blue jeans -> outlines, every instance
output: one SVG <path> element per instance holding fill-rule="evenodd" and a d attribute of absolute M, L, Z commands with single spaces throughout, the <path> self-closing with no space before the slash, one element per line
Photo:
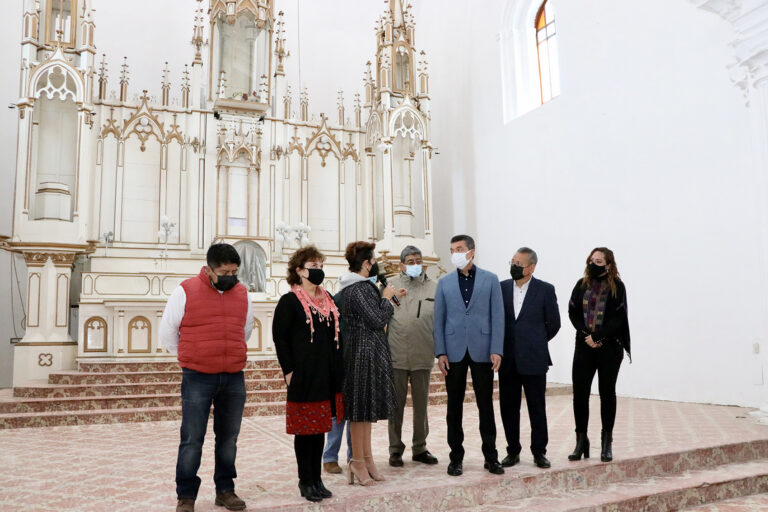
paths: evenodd
<path fill-rule="evenodd" d="M 207 374 L 184 368 L 181 388 L 182 408 L 181 438 L 178 455 L 176 471 L 177 495 L 179 499 L 196 499 L 201 482 L 197 474 L 200 464 L 203 444 L 206 432 L 211 406 L 214 406 L 215 460 L 214 480 L 217 494 L 234 490 L 236 447 L 238 435 L 240 430 L 246 396 L 244 372 L 230 373 Z"/>
<path fill-rule="evenodd" d="M 344 419 L 341 424 L 337 424 L 335 416 L 333 419 L 333 428 L 327 435 L 326 445 L 322 455 L 323 463 L 334 462 L 338 462 L 338 455 L 341 445 L 342 435 L 346 424 L 347 454 L 347 458 L 348 460 L 352 458 L 352 447 L 350 433 L 350 425 L 348 420 Z"/>

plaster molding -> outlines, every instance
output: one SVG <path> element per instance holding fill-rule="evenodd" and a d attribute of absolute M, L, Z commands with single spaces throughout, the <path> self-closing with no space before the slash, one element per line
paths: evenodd
<path fill-rule="evenodd" d="M 703 10 L 717 14 L 732 25 L 734 36 L 730 46 L 733 52 L 734 60 L 728 67 L 731 81 L 742 91 L 748 104 L 751 96 L 751 91 L 768 83 L 768 0 L 689 0 L 695 5 Z"/>

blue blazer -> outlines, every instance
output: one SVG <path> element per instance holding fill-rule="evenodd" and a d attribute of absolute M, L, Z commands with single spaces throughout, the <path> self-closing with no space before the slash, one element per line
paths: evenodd
<path fill-rule="evenodd" d="M 496 275 L 477 267 L 473 292 L 469 305 L 465 306 L 458 279 L 458 271 L 448 274 L 439 280 L 435 296 L 434 319 L 435 356 L 447 355 L 449 362 L 460 362 L 468 351 L 472 360 L 476 362 L 490 362 L 490 354 L 503 354 L 504 344 L 504 307 L 499 281 Z"/>
<path fill-rule="evenodd" d="M 554 286 L 550 284 L 532 277 L 519 315 L 515 320 L 514 303 L 515 283 L 513 279 L 506 280 L 501 283 L 505 314 L 505 326 L 504 355 L 500 372 L 507 373 L 514 366 L 520 375 L 538 375 L 545 374 L 552 363 L 547 343 L 559 332 L 561 324 Z"/>

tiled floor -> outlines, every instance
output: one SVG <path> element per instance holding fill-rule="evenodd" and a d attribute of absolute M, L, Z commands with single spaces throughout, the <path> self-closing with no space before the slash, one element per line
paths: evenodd
<path fill-rule="evenodd" d="M 0 511 L 144 511 L 173 510 L 175 502 L 174 472 L 179 428 L 179 422 L 146 423 L 17 429 L 0 431 Z M 614 453 L 616 460 L 768 438 L 768 427 L 753 422 L 742 408 L 620 398 L 614 436 Z M 341 499 L 367 494 L 376 495 L 406 489 L 429 489 L 433 486 L 539 474 L 542 470 L 533 467 L 530 455 L 524 451 L 521 464 L 500 477 L 483 472 L 475 404 L 465 404 L 465 474 L 454 481 L 445 474 L 448 452 L 445 436 L 445 406 L 431 406 L 429 448 L 441 461 L 437 466 L 426 466 L 406 460 L 405 467 L 397 469 L 387 466 L 387 429 L 385 421 L 374 426 L 374 454 L 387 479 L 371 488 L 347 486 L 344 475 L 326 475 L 325 484 Z M 251 417 L 244 419 L 239 443 L 237 492 L 249 503 L 249 509 L 308 504 L 298 494 L 292 436 L 284 434 L 284 417 Z M 573 425 L 570 396 L 555 396 L 548 399 L 550 434 L 549 456 L 555 469 L 582 467 L 599 464 L 599 399 L 593 396 L 590 436 L 595 443 L 591 460 L 571 464 L 565 459 L 573 446 Z M 212 433 L 210 428 L 200 473 L 203 480 L 197 506 L 198 511 L 224 510 L 214 506 Z M 503 457 L 505 442 L 496 403 L 499 449 Z M 527 445 L 527 417 L 523 408 L 522 444 Z"/>

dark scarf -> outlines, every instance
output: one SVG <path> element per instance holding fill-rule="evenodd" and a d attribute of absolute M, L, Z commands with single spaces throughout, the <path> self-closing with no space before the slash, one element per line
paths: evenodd
<path fill-rule="evenodd" d="M 593 279 L 589 288 L 585 291 L 582 302 L 584 319 L 585 325 L 589 331 L 593 333 L 601 327 L 604 321 L 607 301 L 610 291 L 610 287 L 606 279 Z"/>

